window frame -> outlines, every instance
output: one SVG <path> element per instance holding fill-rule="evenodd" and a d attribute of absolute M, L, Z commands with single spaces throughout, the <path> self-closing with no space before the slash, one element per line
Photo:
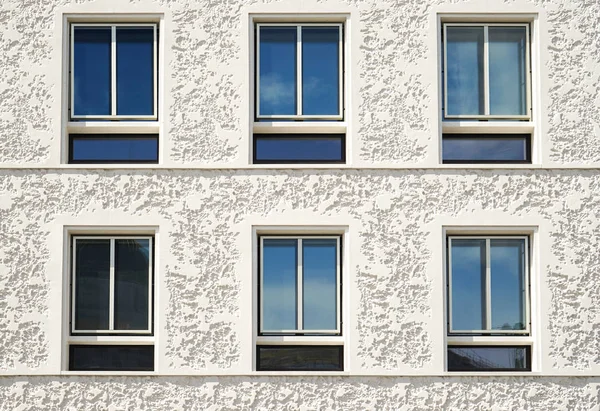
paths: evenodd
<path fill-rule="evenodd" d="M 532 121 L 533 116 L 532 99 L 532 65 L 531 44 L 532 40 L 531 35 L 531 22 L 472 22 L 442 21 L 442 45 L 443 61 L 441 67 L 443 74 L 443 92 L 442 120 L 502 120 L 525 121 Z M 526 115 L 494 115 L 488 114 L 470 115 L 447 115 L 448 102 L 447 77 L 447 27 L 484 27 L 484 60 L 483 64 L 484 76 L 484 102 L 485 112 L 489 113 L 490 105 L 489 99 L 490 95 L 489 90 L 489 48 L 488 35 L 489 27 L 526 27 L 526 62 L 525 66 L 526 108 Z"/>
<path fill-rule="evenodd" d="M 447 334 L 449 337 L 474 335 L 481 336 L 531 336 L 531 312 L 530 303 L 531 283 L 530 244 L 528 235 L 454 235 L 448 234 L 446 242 L 447 246 L 447 265 L 446 269 L 447 281 Z M 486 319 L 486 325 L 490 323 L 491 317 L 491 285 L 490 281 L 491 277 L 490 245 L 491 239 L 523 239 L 525 242 L 525 252 L 523 264 L 525 280 L 525 296 L 524 300 L 525 330 L 495 330 L 491 329 L 479 330 L 453 330 L 452 325 L 452 239 L 486 239 L 486 264 L 485 299 L 486 305 L 485 309 Z"/>
<path fill-rule="evenodd" d="M 253 114 L 255 121 L 266 120 L 319 120 L 344 121 L 345 75 L 345 61 L 344 57 L 345 51 L 344 22 L 278 22 L 274 21 L 264 22 L 258 22 L 254 21 L 254 75 L 255 105 Z M 260 27 L 297 27 L 296 48 L 296 115 L 260 115 Z M 339 90 L 338 99 L 338 106 L 339 114 L 335 115 L 307 115 L 301 114 L 302 110 L 302 81 L 303 77 L 302 66 L 302 27 L 338 27 L 339 38 L 338 41 L 338 86 Z"/>
<path fill-rule="evenodd" d="M 532 371 L 533 357 L 532 358 L 533 348 L 531 344 L 518 344 L 513 344 L 507 345 L 493 344 L 472 344 L 474 345 L 447 344 L 446 350 L 453 348 L 524 348 L 526 351 L 526 361 L 524 369 L 512 368 L 475 369 L 465 370 L 453 370 L 447 369 L 449 373 L 471 372 L 475 373 L 498 372 L 504 373 L 509 372 L 527 373 Z"/>
<path fill-rule="evenodd" d="M 442 164 L 532 164 L 532 133 L 449 133 L 443 132 L 441 140 L 441 152 Z M 491 139 L 510 139 L 525 138 L 525 160 L 473 160 L 469 159 L 465 160 L 448 160 L 444 159 L 444 140 L 466 140 L 478 138 L 484 140 L 487 136 Z"/>
<path fill-rule="evenodd" d="M 324 336 L 337 337 L 342 336 L 342 245 L 343 236 L 341 234 L 305 235 L 280 235 L 258 234 L 258 282 L 257 286 L 258 296 L 258 318 L 257 337 L 264 337 L 298 336 L 303 337 L 319 337 Z M 336 239 L 336 255 L 336 330 L 303 330 L 301 325 L 303 321 L 303 292 L 302 281 L 303 277 L 302 240 L 307 239 Z M 297 240 L 296 290 L 297 294 L 296 319 L 298 326 L 296 330 L 264 330 L 263 327 L 263 280 L 264 255 L 263 251 L 265 239 L 284 239 Z M 256 344 L 259 345 L 268 345 L 266 344 Z"/>
<path fill-rule="evenodd" d="M 108 22 L 104 23 L 95 22 L 91 23 L 79 22 L 69 22 L 69 35 L 68 48 L 69 70 L 69 94 L 68 115 L 69 121 L 110 120 L 135 120 L 158 121 L 158 61 L 159 23 L 155 22 L 145 23 L 134 22 L 130 23 L 123 22 L 115 23 Z M 74 80 L 75 71 L 74 68 L 74 53 L 75 27 L 105 27 L 111 29 L 111 59 L 110 63 L 111 69 L 111 115 L 75 115 Z M 117 115 L 117 52 L 116 31 L 117 27 L 152 27 L 154 36 L 153 41 L 153 115 Z"/>
<path fill-rule="evenodd" d="M 93 336 L 91 335 L 104 336 L 153 336 L 154 332 L 153 320 L 154 320 L 154 248 L 154 236 L 150 235 L 85 235 L 71 234 L 71 247 L 70 288 L 70 299 L 71 299 L 69 320 L 70 324 L 69 329 L 70 336 L 74 337 Z M 118 238 L 119 240 L 138 239 L 145 239 L 149 240 L 149 268 L 148 277 L 149 281 L 148 292 L 148 329 L 144 330 L 114 330 L 114 324 L 115 256 L 115 242 Z M 110 255 L 109 316 L 109 330 L 79 330 L 75 329 L 76 275 L 76 248 L 78 239 L 101 239 L 110 240 Z"/>

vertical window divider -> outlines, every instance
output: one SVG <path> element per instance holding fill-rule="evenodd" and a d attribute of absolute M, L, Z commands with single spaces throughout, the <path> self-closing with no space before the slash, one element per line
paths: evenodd
<path fill-rule="evenodd" d="M 304 331 L 303 316 L 303 240 L 298 238 L 297 253 L 297 316 L 297 330 Z"/>
<path fill-rule="evenodd" d="M 297 56 L 296 79 L 297 79 L 297 104 L 296 115 L 303 115 L 302 98 L 302 80 L 303 82 L 302 73 L 302 26 L 298 24 L 297 29 L 297 48 L 296 52 Z"/>
<path fill-rule="evenodd" d="M 484 60 L 483 64 L 484 74 L 484 93 L 485 115 L 490 115 L 490 99 L 489 86 L 490 82 L 489 75 L 489 26 L 484 24 Z"/>
<path fill-rule="evenodd" d="M 115 116 L 117 113 L 117 103 L 116 99 L 117 83 L 117 78 L 116 56 L 117 52 L 116 47 L 116 26 L 112 24 L 111 29 L 111 115 Z"/>
<path fill-rule="evenodd" d="M 110 239 L 110 266 L 109 289 L 109 330 L 114 332 L 114 318 L 115 314 L 114 309 L 114 302 L 115 294 L 114 296 L 115 274 L 115 238 Z"/>
<path fill-rule="evenodd" d="M 486 298 L 486 302 L 485 306 L 486 314 L 486 323 L 485 330 L 492 330 L 492 324 L 491 301 L 491 249 L 490 245 L 492 241 L 488 238 L 486 241 L 486 282 L 485 280 L 486 292 L 485 294 Z"/>

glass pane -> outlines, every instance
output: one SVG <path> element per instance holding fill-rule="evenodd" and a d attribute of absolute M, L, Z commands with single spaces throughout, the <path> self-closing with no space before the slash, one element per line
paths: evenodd
<path fill-rule="evenodd" d="M 74 69 L 73 78 L 74 84 L 72 84 L 74 97 L 72 109 L 74 115 L 111 115 L 111 29 L 107 27 L 98 28 L 76 27 L 74 31 L 73 59 Z"/>
<path fill-rule="evenodd" d="M 528 146 L 530 137 L 529 135 L 487 135 L 483 136 L 477 135 L 458 135 L 444 134 L 443 139 L 443 161 L 469 162 L 474 161 L 485 162 L 483 161 L 498 162 L 512 162 L 516 161 L 523 162 L 530 162 Z"/>
<path fill-rule="evenodd" d="M 447 100 L 446 115 L 485 115 L 484 78 L 484 27 L 447 27 L 446 51 L 447 55 L 446 67 L 447 73 Z"/>
<path fill-rule="evenodd" d="M 527 115 L 526 89 L 526 27 L 489 27 L 489 62 L 490 114 L 503 115 Z"/>
<path fill-rule="evenodd" d="M 261 27 L 260 32 L 259 57 L 259 95 L 260 115 L 296 115 L 297 88 L 296 79 L 296 51 L 297 31 L 296 27 Z"/>
<path fill-rule="evenodd" d="M 526 346 L 482 347 L 450 346 L 448 349 L 448 371 L 530 371 L 530 347 Z"/>
<path fill-rule="evenodd" d="M 460 239 L 452 238 L 451 243 L 451 265 L 452 319 L 452 330 L 485 330 L 485 286 L 486 264 L 485 260 L 486 250 L 486 240 L 468 239 Z"/>
<path fill-rule="evenodd" d="M 255 162 L 275 162 L 280 161 L 297 162 L 310 161 L 333 162 L 339 162 L 344 161 L 344 146 L 343 148 L 344 135 L 324 135 L 320 136 L 310 135 L 270 135 L 254 135 L 255 141 Z"/>
<path fill-rule="evenodd" d="M 69 370 L 76 371 L 154 371 L 154 346 L 150 345 L 135 346 L 91 345 L 71 345 L 69 356 Z"/>
<path fill-rule="evenodd" d="M 75 246 L 75 330 L 105 330 L 109 329 L 110 281 L 110 240 L 104 239 L 75 239 Z"/>
<path fill-rule="evenodd" d="M 303 243 L 303 330 L 337 330 L 337 241 L 333 239 L 305 239 Z"/>
<path fill-rule="evenodd" d="M 339 115 L 339 99 L 340 95 L 339 84 L 339 27 L 302 27 L 302 115 Z"/>
<path fill-rule="evenodd" d="M 490 249 L 491 283 L 491 303 L 492 329 L 499 330 L 522 330 L 526 329 L 525 308 L 525 302 L 526 282 L 524 268 L 525 249 L 525 239 L 497 239 L 491 240 Z"/>
<path fill-rule="evenodd" d="M 263 244 L 262 255 L 263 274 L 262 283 L 263 322 L 262 329 L 267 330 L 297 330 L 297 241 L 288 239 L 265 239 Z"/>
<path fill-rule="evenodd" d="M 149 285 L 150 243 L 148 239 L 120 239 L 115 241 L 115 330 L 144 330 L 149 329 L 148 319 L 149 309 Z"/>
<path fill-rule="evenodd" d="M 154 163 L 158 162 L 158 135 L 146 135 L 116 134 L 112 135 L 70 134 L 71 144 L 70 162 L 143 162 Z"/>
<path fill-rule="evenodd" d="M 154 107 L 154 67 L 153 56 L 154 32 L 152 27 L 138 27 L 134 28 L 117 28 L 116 33 L 117 45 L 116 49 L 117 57 L 117 115 L 153 115 Z"/>
<path fill-rule="evenodd" d="M 339 346 L 258 346 L 257 361 L 257 369 L 260 371 L 343 371 L 343 347 Z"/>

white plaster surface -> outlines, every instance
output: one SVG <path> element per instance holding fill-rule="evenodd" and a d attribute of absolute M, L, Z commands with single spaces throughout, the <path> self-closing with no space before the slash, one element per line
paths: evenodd
<path fill-rule="evenodd" d="M 600 63 L 600 4 L 596 1 L 407 1 L 361 0 L 343 1 L 139 0 L 4 0 L 0 1 L 0 341 L 0 409 L 185 409 L 189 409 L 600 410 L 600 219 Z M 335 12 L 349 15 L 348 169 L 250 169 L 250 81 L 249 13 Z M 439 165 L 439 93 L 437 13 L 523 13 L 537 16 L 534 140 L 541 153 L 535 169 L 508 170 L 447 168 Z M 160 115 L 161 169 L 93 169 L 61 165 L 66 124 L 63 49 L 65 43 L 64 16 L 87 13 L 148 13 L 164 15 L 161 34 L 164 47 Z M 344 330 L 347 376 L 259 376 L 252 370 L 253 337 L 252 229 L 253 225 L 348 225 L 350 249 L 345 275 L 349 285 L 343 301 L 347 317 Z M 65 226 L 157 226 L 156 377 L 68 376 L 64 374 L 66 302 Z M 535 269 L 532 274 L 532 323 L 536 376 L 444 376 L 444 299 L 443 230 L 444 226 L 537 226 Z"/>

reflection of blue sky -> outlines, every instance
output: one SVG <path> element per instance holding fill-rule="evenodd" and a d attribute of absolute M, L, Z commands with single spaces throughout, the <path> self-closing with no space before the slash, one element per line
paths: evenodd
<path fill-rule="evenodd" d="M 443 145 L 443 160 L 459 160 L 505 161 L 514 160 L 519 161 L 523 161 L 527 159 L 527 152 L 526 148 L 527 140 L 524 138 L 496 138 L 492 135 L 478 138 L 474 136 L 464 135 L 459 138 L 444 138 L 442 143 Z"/>
<path fill-rule="evenodd" d="M 148 294 L 149 280 L 149 239 L 116 239 L 115 244 L 115 258 L 114 323 L 115 329 L 126 330 L 141 330 L 148 329 L 148 320 L 149 298 Z"/>
<path fill-rule="evenodd" d="M 274 138 L 270 136 L 266 138 L 258 138 L 255 134 L 256 142 L 256 160 L 297 160 L 342 161 L 342 138 L 328 138 L 324 136 L 319 136 L 319 138 L 294 138 L 294 135 L 287 135 L 281 138 Z"/>
<path fill-rule="evenodd" d="M 74 91 L 75 115 L 96 115 L 101 114 L 106 115 L 110 114 L 111 106 L 110 94 L 111 86 L 111 67 L 110 63 L 111 53 L 111 28 L 89 28 L 75 27 L 74 32 Z"/>
<path fill-rule="evenodd" d="M 158 138 L 141 138 L 129 137 L 117 138 L 118 136 L 111 136 L 104 138 L 99 138 L 94 135 L 88 134 L 81 138 L 72 138 L 72 160 L 79 161 L 158 161 Z"/>
<path fill-rule="evenodd" d="M 296 60 L 297 34 L 297 27 L 286 27 L 262 26 L 260 32 L 259 91 L 260 115 L 297 115 L 297 64 Z M 303 114 L 325 115 L 339 113 L 339 29 L 335 27 L 302 27 L 302 80 Z"/>
<path fill-rule="evenodd" d="M 153 115 L 153 82 L 153 41 L 154 33 L 152 27 L 138 27 L 134 28 L 116 28 L 117 48 L 117 115 Z"/>
<path fill-rule="evenodd" d="M 452 239 L 452 329 L 457 330 L 474 330 L 485 329 L 485 240 L 465 239 Z M 524 314 L 524 281 L 523 263 L 525 248 L 524 239 L 492 239 L 490 248 L 492 329 L 523 329 L 525 321 Z"/>
<path fill-rule="evenodd" d="M 297 241 L 286 239 L 265 239 L 263 245 L 263 285 L 262 289 L 263 311 L 263 330 L 278 330 L 302 328 L 296 326 L 297 313 L 296 254 Z M 304 329 L 309 330 L 336 329 L 337 320 L 336 315 L 336 256 L 337 250 L 336 241 L 331 239 L 321 240 L 303 240 L 303 307 Z"/>

